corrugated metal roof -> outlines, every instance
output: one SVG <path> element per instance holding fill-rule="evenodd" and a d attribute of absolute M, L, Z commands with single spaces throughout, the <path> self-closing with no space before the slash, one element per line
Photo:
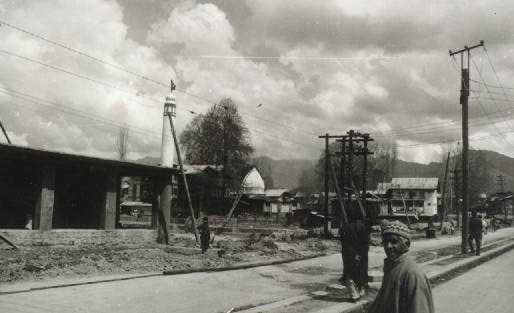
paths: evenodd
<path fill-rule="evenodd" d="M 283 196 L 281 195 L 289 190 L 287 189 L 269 189 L 265 191 L 266 197 L 278 197 Z"/>
<path fill-rule="evenodd" d="M 376 194 L 386 194 L 387 190 L 389 190 L 391 187 L 391 183 L 381 182 L 383 183 L 378 183 L 376 191 Z"/>
<path fill-rule="evenodd" d="M 87 165 L 98 165 L 107 166 L 125 171 L 122 175 L 134 174 L 135 177 L 139 171 L 143 175 L 153 173 L 163 174 L 176 173 L 177 169 L 152 165 L 146 165 L 130 161 L 123 161 L 111 159 L 80 155 L 43 149 L 0 143 L 0 156 L 14 158 L 25 162 L 35 160 L 38 162 L 43 162 L 46 160 L 56 161 L 60 164 L 69 163 Z"/>
<path fill-rule="evenodd" d="M 396 189 L 438 189 L 438 178 L 434 177 L 426 178 L 415 177 L 413 178 L 392 178 L 391 188 Z"/>

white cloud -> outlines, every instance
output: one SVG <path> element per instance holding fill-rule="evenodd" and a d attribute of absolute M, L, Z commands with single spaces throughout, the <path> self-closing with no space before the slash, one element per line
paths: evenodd
<path fill-rule="evenodd" d="M 2 49 L 105 83 L 116 88 L 111 88 L 82 79 L 15 57 L 0 56 L 0 85 L 45 100 L 34 103 L 9 95 L 0 105 L 0 112 L 9 122 L 15 143 L 64 151 L 116 158 L 115 143 L 120 124 L 127 123 L 134 134 L 130 137 L 130 147 L 135 150 L 145 148 L 150 152 L 160 149 L 156 137 L 160 137 L 162 106 L 159 102 L 166 93 L 166 88 L 89 59 L 2 25 L 3 44 Z M 162 58 L 155 48 L 141 45 L 127 38 L 127 27 L 123 20 L 122 7 L 115 2 L 110 1 L 92 0 L 76 2 L 55 0 L 40 2 L 31 1 L 11 3 L 7 14 L 4 18 L 9 23 L 116 65 L 165 83 L 176 76 L 173 70 Z M 153 143 L 151 147 L 146 146 L 148 142 Z M 25 123 L 29 116 L 31 123 Z M 156 103 L 147 98 L 157 99 Z"/>

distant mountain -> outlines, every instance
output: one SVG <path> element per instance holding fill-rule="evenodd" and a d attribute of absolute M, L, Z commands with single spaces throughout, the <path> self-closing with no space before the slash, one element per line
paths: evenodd
<path fill-rule="evenodd" d="M 272 170 L 273 168 L 272 176 L 275 188 L 283 188 L 290 189 L 298 187 L 298 182 L 301 175 L 304 169 L 310 168 L 314 166 L 316 162 L 315 160 L 300 160 L 284 159 L 282 160 L 272 160 Z"/>
<path fill-rule="evenodd" d="M 159 165 L 160 163 L 160 157 L 151 157 L 147 156 L 140 159 L 135 160 L 135 162 L 147 165 Z"/>
<path fill-rule="evenodd" d="M 442 163 L 434 162 L 428 164 L 424 164 L 413 162 L 409 162 L 401 160 L 397 160 L 394 173 L 394 177 L 439 177 L 444 170 Z"/>
<path fill-rule="evenodd" d="M 496 182 L 497 175 L 501 175 L 505 176 L 505 180 L 504 191 L 514 191 L 514 158 L 509 157 L 493 151 L 483 150 L 472 150 L 470 153 L 470 160 L 476 157 L 483 157 L 484 161 L 484 167 L 488 174 L 488 178 L 476 183 L 480 185 L 480 189 L 489 194 L 499 191 L 499 186 Z M 298 187 L 298 180 L 304 170 L 311 168 L 316 164 L 316 160 L 298 160 L 288 159 L 276 160 L 266 157 L 259 157 L 267 160 L 271 166 L 272 172 L 272 176 L 275 188 L 285 188 L 289 189 Z M 439 177 L 442 184 L 444 174 L 444 166 L 446 165 L 439 162 L 434 162 L 427 164 L 398 160 L 395 169 L 394 177 Z M 135 161 L 143 164 L 156 165 L 161 161 L 158 157 L 145 157 Z M 474 170 L 471 165 L 470 171 Z"/>
<path fill-rule="evenodd" d="M 266 157 L 259 157 L 261 158 L 265 158 L 270 165 L 272 172 L 272 176 L 275 188 L 288 188 L 286 189 L 294 188 L 298 186 L 298 180 L 303 170 L 311 167 L 315 165 L 316 160 L 274 160 L 270 158 Z M 159 157 L 147 157 L 135 160 L 135 162 L 148 165 L 157 165 L 161 162 Z"/>
<path fill-rule="evenodd" d="M 494 193 L 499 191 L 500 187 L 497 183 L 497 176 L 502 174 L 505 178 L 504 191 L 510 191 L 514 190 L 514 158 L 492 151 L 486 150 L 471 150 L 469 154 L 470 164 L 470 173 L 475 170 L 471 161 L 475 158 L 484 160 L 483 166 L 488 175 L 482 181 L 474 182 L 470 182 L 478 185 L 477 189 L 488 194 Z M 435 162 L 428 164 L 421 164 L 413 162 L 409 162 L 398 160 L 395 170 L 394 177 L 439 177 L 441 182 L 443 181 L 445 164 Z M 461 165 L 458 165 L 457 169 L 461 171 Z M 453 170 L 451 167 L 449 170 Z"/>

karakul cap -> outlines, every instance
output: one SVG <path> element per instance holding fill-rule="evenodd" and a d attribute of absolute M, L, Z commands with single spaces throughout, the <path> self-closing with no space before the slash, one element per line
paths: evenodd
<path fill-rule="evenodd" d="M 394 222 L 389 222 L 382 225 L 382 236 L 386 235 L 387 234 L 394 234 L 405 238 L 410 239 L 410 236 L 408 227 L 404 224 L 399 221 L 392 221 Z"/>

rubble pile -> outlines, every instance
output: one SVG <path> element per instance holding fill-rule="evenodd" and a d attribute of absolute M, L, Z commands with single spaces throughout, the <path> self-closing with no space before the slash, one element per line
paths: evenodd
<path fill-rule="evenodd" d="M 104 275 L 126 273 L 143 273 L 209 267 L 221 267 L 252 262 L 288 259 L 318 254 L 322 252 L 338 252 L 340 248 L 339 242 L 335 240 L 322 240 L 318 238 L 295 239 L 295 236 L 281 234 L 264 235 L 256 233 L 243 236 L 216 235 L 207 254 L 201 254 L 192 234 L 176 234 L 170 235 L 170 245 L 148 244 L 135 245 L 117 244 L 77 245 L 55 246 L 23 246 L 17 251 L 5 245 L 0 245 L 0 283 L 22 281 L 38 280 L 61 277 L 69 277 L 91 275 Z"/>

